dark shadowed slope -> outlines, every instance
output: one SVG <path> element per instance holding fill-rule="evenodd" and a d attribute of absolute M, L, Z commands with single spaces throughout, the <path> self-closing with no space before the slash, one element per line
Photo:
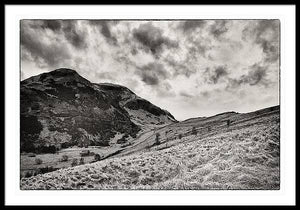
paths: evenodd
<path fill-rule="evenodd" d="M 118 137 L 135 138 L 139 131 L 152 126 L 162 126 L 176 121 L 172 115 L 147 101 L 137 96 L 127 88 L 122 86 L 110 84 L 94 84 L 82 77 L 74 70 L 62 68 L 21 81 L 21 94 L 20 98 L 21 104 L 21 151 L 32 152 L 47 152 L 55 150 L 56 148 L 67 147 L 73 145 L 83 146 L 88 145 L 109 146 L 110 140 L 118 134 Z"/>

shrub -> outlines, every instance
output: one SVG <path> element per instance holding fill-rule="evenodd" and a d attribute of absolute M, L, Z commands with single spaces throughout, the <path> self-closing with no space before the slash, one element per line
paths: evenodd
<path fill-rule="evenodd" d="M 101 159 L 101 158 L 100 154 L 95 154 L 94 157 L 95 162 L 96 161 L 100 161 Z"/>
<path fill-rule="evenodd" d="M 78 161 L 75 157 L 72 161 L 71 165 L 72 167 L 78 165 Z"/>
<path fill-rule="evenodd" d="M 57 149 L 54 145 L 49 145 L 51 146 L 41 146 L 36 148 L 36 152 L 41 153 L 52 153 L 52 154 L 56 153 Z"/>
<path fill-rule="evenodd" d="M 193 135 L 197 135 L 197 131 L 195 127 L 192 128 L 192 133 Z"/>
<path fill-rule="evenodd" d="M 123 144 L 122 143 L 121 148 L 123 148 L 129 146 L 133 143 L 129 142 L 128 142 Z"/>
<path fill-rule="evenodd" d="M 90 154 L 90 150 L 84 150 L 80 152 L 81 157 L 85 156 L 89 156 Z"/>
<path fill-rule="evenodd" d="M 125 136 L 121 136 L 123 137 L 117 140 L 117 144 L 123 144 L 127 142 L 129 137 L 130 136 L 126 133 L 126 134 L 123 135 Z"/>
<path fill-rule="evenodd" d="M 27 178 L 32 176 L 33 175 L 32 171 L 27 171 L 24 173 L 24 177 Z"/>
<path fill-rule="evenodd" d="M 117 144 L 121 144 L 126 143 L 127 139 L 125 137 L 124 139 L 124 135 L 123 137 L 117 140 Z"/>
<path fill-rule="evenodd" d="M 67 148 L 69 144 L 67 143 L 69 142 L 64 142 L 61 144 L 61 148 Z"/>
<path fill-rule="evenodd" d="M 43 163 L 43 162 L 40 158 L 36 158 L 35 161 L 36 164 L 39 165 Z"/>
<path fill-rule="evenodd" d="M 98 145 L 101 146 L 109 146 L 109 140 L 102 140 L 98 142 Z"/>
<path fill-rule="evenodd" d="M 79 163 L 81 165 L 85 164 L 84 163 L 84 159 L 85 158 L 81 157 Z"/>
<path fill-rule="evenodd" d="M 226 122 L 227 122 L 227 126 L 229 127 L 231 122 L 229 118 Z"/>
<path fill-rule="evenodd" d="M 61 162 L 65 162 L 68 161 L 68 155 L 63 155 L 61 159 Z"/>
<path fill-rule="evenodd" d="M 169 138 L 166 138 L 166 148 L 168 146 Z"/>
<path fill-rule="evenodd" d="M 155 142 L 156 145 L 159 145 L 160 143 L 160 133 L 156 133 Z"/>
<path fill-rule="evenodd" d="M 179 134 L 178 137 L 180 140 L 182 138 L 182 134 Z"/>
<path fill-rule="evenodd" d="M 57 170 L 58 169 L 51 167 L 53 166 L 45 166 L 47 167 L 39 168 L 36 170 L 35 171 L 36 176 L 38 174 L 42 174 L 50 172 Z"/>

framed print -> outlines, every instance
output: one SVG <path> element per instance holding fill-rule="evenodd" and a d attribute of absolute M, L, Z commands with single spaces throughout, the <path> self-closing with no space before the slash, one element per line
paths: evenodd
<path fill-rule="evenodd" d="M 10 68 L 9 84 L 14 86 L 8 100 L 15 100 L 9 111 L 17 110 L 6 125 L 12 125 L 9 142 L 6 148 L 6 178 L 11 187 L 9 195 L 17 196 L 20 202 L 30 203 L 36 195 L 42 199 L 34 200 L 39 204 L 53 204 L 42 197 L 51 196 L 61 204 L 73 201 L 72 205 L 83 204 L 91 205 L 106 204 L 195 204 L 264 204 L 271 202 L 280 204 L 293 203 L 294 163 L 295 148 L 294 127 L 288 124 L 294 122 L 287 117 L 293 117 L 293 75 L 295 71 L 294 42 L 294 6 L 110 6 L 71 6 L 7 6 L 7 28 L 6 32 L 8 65 L 5 70 Z M 182 200 L 173 199 L 182 196 L 186 198 Z M 108 11 L 119 11 L 117 15 Z M 62 16 L 61 10 L 68 11 Z M 102 198 L 90 201 L 97 196 Z M 208 197 L 202 201 L 201 196 Z"/>

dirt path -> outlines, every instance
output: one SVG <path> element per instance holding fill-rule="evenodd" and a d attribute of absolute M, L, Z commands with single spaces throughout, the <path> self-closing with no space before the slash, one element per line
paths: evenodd
<path fill-rule="evenodd" d="M 146 144 L 149 144 L 145 142 L 148 142 L 149 138 L 150 138 L 155 134 L 156 130 L 150 130 L 152 131 L 147 131 L 141 134 L 137 139 L 134 144 L 130 146 L 125 148 L 121 153 L 114 156 L 114 157 L 123 156 L 133 153 L 141 149 L 144 149 Z"/>

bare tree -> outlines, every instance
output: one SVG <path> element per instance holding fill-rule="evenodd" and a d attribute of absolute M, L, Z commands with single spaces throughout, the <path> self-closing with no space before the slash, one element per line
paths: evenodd
<path fill-rule="evenodd" d="M 192 129 L 192 133 L 193 135 L 197 135 L 197 131 L 195 127 L 195 125 Z"/>
<path fill-rule="evenodd" d="M 160 133 L 156 133 L 155 142 L 156 145 L 159 145 L 160 143 Z"/>
<path fill-rule="evenodd" d="M 231 122 L 229 118 L 226 122 L 227 122 L 227 127 L 229 127 Z"/>

